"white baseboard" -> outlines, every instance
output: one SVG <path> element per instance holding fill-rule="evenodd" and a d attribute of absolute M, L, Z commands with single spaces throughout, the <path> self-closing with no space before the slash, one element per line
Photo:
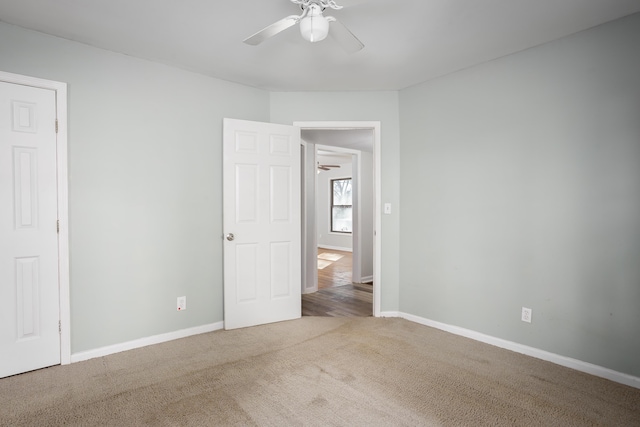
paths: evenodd
<path fill-rule="evenodd" d="M 439 322 L 413 315 L 401 312 L 382 312 L 380 317 L 399 317 L 420 324 L 485 343 L 529 356 L 551 362 L 566 367 L 636 388 L 640 389 L 640 378 L 586 362 L 542 350 L 480 333 L 475 331 Z"/>
<path fill-rule="evenodd" d="M 331 250 L 336 250 L 346 252 L 351 252 L 353 251 L 352 248 L 339 247 L 335 246 L 323 245 L 319 244 L 318 247 L 319 248 Z"/>
<path fill-rule="evenodd" d="M 369 276 L 365 276 L 361 277 L 359 282 L 357 283 L 369 283 L 373 282 L 373 276 L 371 275 Z"/>
<path fill-rule="evenodd" d="M 216 322 L 218 323 L 209 324 L 167 333 L 148 337 L 95 349 L 71 354 L 71 363 L 79 362 L 120 352 L 134 349 L 178 339 L 200 334 L 220 330 L 224 328 L 224 322 Z"/>
<path fill-rule="evenodd" d="M 379 313 L 379 317 L 388 318 L 392 318 L 401 317 L 400 314 L 400 312 L 394 311 L 382 311 Z"/>

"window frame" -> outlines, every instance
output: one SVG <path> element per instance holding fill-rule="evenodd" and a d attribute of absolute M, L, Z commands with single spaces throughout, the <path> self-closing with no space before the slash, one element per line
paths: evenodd
<path fill-rule="evenodd" d="M 353 220 L 353 180 L 351 176 L 347 178 L 337 178 L 329 180 L 330 184 L 330 193 L 329 214 L 330 218 L 329 225 L 329 233 L 349 234 L 353 234 L 353 222 L 352 225 L 352 230 L 348 231 L 334 230 L 334 217 L 333 212 L 335 207 L 351 208 L 352 222 Z M 334 181 L 351 181 L 351 195 L 352 200 L 350 205 L 340 205 L 334 204 Z"/>

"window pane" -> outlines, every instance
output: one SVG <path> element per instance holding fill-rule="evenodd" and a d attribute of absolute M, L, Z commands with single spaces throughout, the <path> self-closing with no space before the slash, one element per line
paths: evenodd
<path fill-rule="evenodd" d="M 333 180 L 333 205 L 352 205 L 352 190 L 351 179 L 346 179 L 342 180 Z"/>
<path fill-rule="evenodd" d="M 343 232 L 352 232 L 352 207 L 347 207 L 337 206 L 332 208 L 332 231 Z"/>

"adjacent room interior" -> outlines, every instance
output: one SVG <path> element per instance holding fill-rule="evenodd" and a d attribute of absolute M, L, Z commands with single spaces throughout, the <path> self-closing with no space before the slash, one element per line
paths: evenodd
<path fill-rule="evenodd" d="M 317 288 L 307 289 L 303 284 L 302 315 L 341 316 L 371 316 L 373 312 L 373 270 L 374 264 L 373 243 L 375 231 L 373 222 L 375 205 L 375 190 L 372 184 L 374 172 L 373 168 L 374 134 L 372 129 L 304 129 L 301 134 L 308 151 L 315 152 L 315 202 L 314 219 L 317 236 Z"/>

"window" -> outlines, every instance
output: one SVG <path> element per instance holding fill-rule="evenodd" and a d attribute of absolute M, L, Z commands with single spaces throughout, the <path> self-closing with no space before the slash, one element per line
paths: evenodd
<path fill-rule="evenodd" d="M 337 179 L 331 180 L 331 187 L 332 191 L 331 202 L 331 232 L 352 233 L 352 181 L 350 177 L 346 179 Z"/>

